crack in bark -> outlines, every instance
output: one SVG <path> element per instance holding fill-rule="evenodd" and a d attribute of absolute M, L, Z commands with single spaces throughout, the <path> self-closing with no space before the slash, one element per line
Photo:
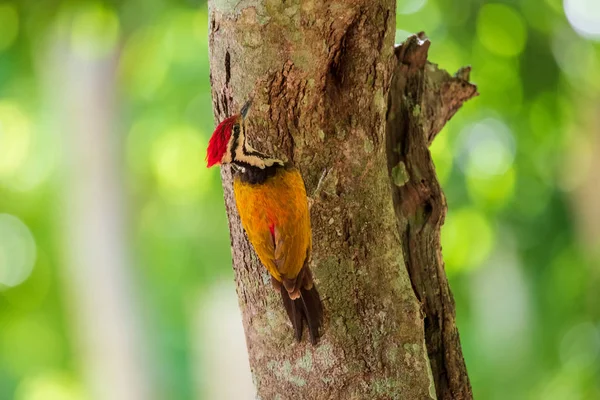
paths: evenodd
<path fill-rule="evenodd" d="M 392 179 L 393 195 L 400 233 L 403 239 L 403 250 L 413 289 L 422 306 L 425 316 L 424 320 L 426 343 L 438 397 L 443 400 L 472 399 L 472 392 L 465 366 L 455 321 L 455 306 L 445 273 L 441 255 L 440 232 L 446 214 L 446 201 L 436 176 L 434 166 L 428 148 L 435 136 L 466 100 L 477 95 L 476 87 L 468 82 L 469 69 L 461 69 L 454 78 L 426 61 L 430 43 L 423 33 L 408 38 L 395 52 L 398 62 L 388 100 L 387 134 L 388 170 Z M 394 178 L 395 168 L 399 168 L 407 175 L 400 181 Z"/>
<path fill-rule="evenodd" d="M 226 50 L 225 57 L 225 86 L 229 86 L 229 84 L 231 76 L 231 59 L 230 52 Z"/>
<path fill-rule="evenodd" d="M 327 39 L 329 52 L 327 63 L 327 71 L 325 75 L 325 88 L 332 87 L 338 87 L 342 85 L 343 73 L 340 69 L 343 61 L 341 59 L 345 52 L 347 38 L 351 35 L 357 22 L 358 17 L 361 15 L 360 11 L 353 11 L 344 20 L 333 20 L 329 29 L 329 34 Z"/>
<path fill-rule="evenodd" d="M 268 112 L 268 118 L 275 126 L 280 145 L 284 150 L 289 159 L 293 164 L 295 148 L 294 134 L 298 131 L 300 115 L 300 107 L 297 106 L 303 94 L 306 82 L 302 76 L 301 72 L 296 69 L 293 62 L 289 60 L 283 64 L 281 69 L 272 75 L 267 84 L 267 102 L 270 106 Z"/>

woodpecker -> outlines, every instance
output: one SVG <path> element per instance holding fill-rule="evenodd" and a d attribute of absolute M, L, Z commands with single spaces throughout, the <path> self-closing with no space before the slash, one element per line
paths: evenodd
<path fill-rule="evenodd" d="M 273 287 L 280 292 L 285 309 L 294 329 L 296 340 L 301 341 L 304 323 L 308 326 L 309 340 L 314 346 L 317 342 L 322 321 L 323 308 L 308 264 L 312 247 L 312 236 L 307 197 L 304 182 L 298 169 L 291 164 L 264 154 L 251 147 L 247 140 L 246 117 L 251 105 L 251 99 L 242 108 L 240 113 L 227 118 L 217 126 L 209 142 L 206 156 L 207 166 L 231 164 L 234 174 L 233 186 L 236 204 L 243 228 L 259 259 L 270 274 Z"/>

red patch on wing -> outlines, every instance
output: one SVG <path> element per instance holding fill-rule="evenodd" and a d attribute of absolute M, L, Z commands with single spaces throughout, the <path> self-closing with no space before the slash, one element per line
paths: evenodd
<path fill-rule="evenodd" d="M 239 116 L 235 115 L 228 118 L 221 122 L 216 128 L 209 142 L 206 155 L 207 167 L 212 167 L 212 166 L 220 163 L 227 150 L 227 146 L 231 136 L 233 126 L 238 118 Z"/>
<path fill-rule="evenodd" d="M 273 242 L 274 244 L 275 242 L 275 231 L 274 233 L 275 226 L 273 222 L 272 221 L 269 225 L 269 228 Z"/>

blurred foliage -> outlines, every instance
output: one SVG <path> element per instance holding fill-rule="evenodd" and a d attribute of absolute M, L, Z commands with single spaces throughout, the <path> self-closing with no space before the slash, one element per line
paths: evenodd
<path fill-rule="evenodd" d="M 577 219 L 576 190 L 589 174 L 589 164 L 570 161 L 595 157 L 586 145 L 600 140 L 600 120 L 590 121 L 600 108 L 600 5 L 584 0 L 535 0 L 497 2 L 436 0 L 405 0 L 398 5 L 397 40 L 402 41 L 411 32 L 426 31 L 432 42 L 429 59 L 452 72 L 469 63 L 481 96 L 465 105 L 436 140 L 431 150 L 450 206 L 443 232 L 444 257 L 455 298 L 461 337 L 476 399 L 599 399 L 600 395 L 600 271 L 600 240 L 587 244 Z M 204 150 L 213 126 L 209 76 L 206 3 L 200 1 L 136 0 L 124 2 L 0 0 L 0 399 L 85 399 L 84 381 L 76 353 L 70 317 L 61 280 L 61 222 L 56 211 L 63 187 L 59 169 L 62 149 L 42 77 L 56 34 L 67 35 L 71 49 L 86 58 L 103 58 L 115 54 L 123 164 L 131 226 L 130 246 L 135 259 L 134 272 L 150 326 L 149 341 L 157 353 L 160 375 L 172 398 L 192 398 L 201 371 L 192 366 L 193 331 L 194 297 L 221 279 L 232 279 L 228 233 L 218 173 L 204 169 Z"/>

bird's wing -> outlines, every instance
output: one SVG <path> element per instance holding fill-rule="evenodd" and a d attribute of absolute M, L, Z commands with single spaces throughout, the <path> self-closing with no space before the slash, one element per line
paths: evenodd
<path fill-rule="evenodd" d="M 284 279 L 295 279 L 303 266 L 310 250 L 311 240 L 311 234 L 310 219 L 305 189 L 301 176 L 297 170 L 288 171 L 289 176 L 285 181 L 284 196 L 280 198 L 279 211 L 274 229 L 274 241 L 275 245 L 274 262 L 279 272 Z"/>
<path fill-rule="evenodd" d="M 287 170 L 282 171 L 261 185 L 253 185 L 234 179 L 234 188 L 237 206 L 243 227 L 260 260 L 274 278 L 281 282 L 285 280 L 295 280 L 303 265 L 310 250 L 311 238 L 310 220 L 304 183 L 301 176 L 297 170 Z"/>
<path fill-rule="evenodd" d="M 261 187 L 256 187 L 247 183 L 243 182 L 236 178 L 234 181 L 234 188 L 236 203 L 241 222 L 248 238 L 261 262 L 273 277 L 281 282 L 281 277 L 274 262 L 275 245 L 274 241 L 274 237 L 271 233 L 270 226 L 269 217 L 265 211 L 264 205 L 268 200 L 268 191 Z"/>

